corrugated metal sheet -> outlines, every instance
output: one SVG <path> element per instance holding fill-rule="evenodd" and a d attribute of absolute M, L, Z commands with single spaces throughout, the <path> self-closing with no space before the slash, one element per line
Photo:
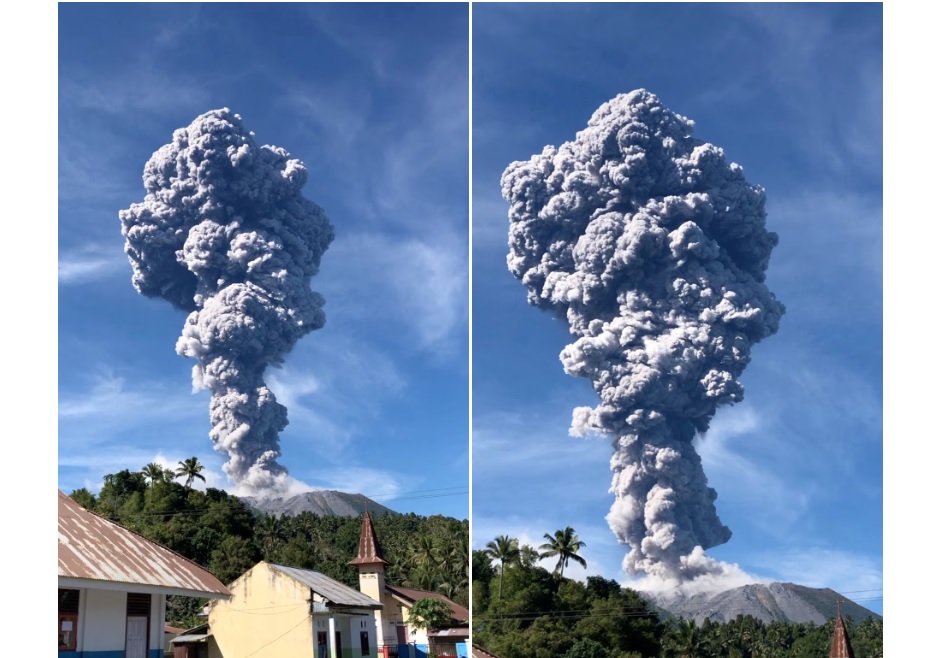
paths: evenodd
<path fill-rule="evenodd" d="M 376 538 L 374 528 L 368 510 L 364 515 L 357 555 L 349 564 L 358 565 L 389 564 L 383 558 L 381 549 Z"/>
<path fill-rule="evenodd" d="M 170 550 L 88 511 L 59 490 L 58 515 L 58 575 L 62 577 L 151 586 L 192 591 L 193 595 L 217 597 L 230 595 L 229 590 L 209 572 Z"/>
<path fill-rule="evenodd" d="M 830 658 L 854 658 L 854 653 L 849 641 L 848 635 L 841 613 L 838 611 L 831 643 Z"/>
<path fill-rule="evenodd" d="M 309 587 L 315 592 L 327 600 L 331 605 L 377 609 L 381 609 L 381 604 L 370 597 L 339 582 L 319 572 L 273 564 L 269 564 L 270 567 L 281 572 L 295 580 Z"/>
<path fill-rule="evenodd" d="M 431 630 L 427 632 L 428 637 L 443 638 L 462 638 L 466 639 L 469 635 L 469 627 L 463 626 L 464 627 L 449 628 L 445 629 Z"/>
<path fill-rule="evenodd" d="M 465 621 L 469 620 L 469 610 L 465 607 L 458 604 L 439 593 L 396 586 L 386 585 L 386 591 L 407 603 L 411 604 L 418 600 L 425 598 L 432 598 L 441 600 L 448 604 L 451 609 L 453 619 L 459 621 Z"/>
<path fill-rule="evenodd" d="M 476 645 L 472 645 L 471 654 L 472 658 L 498 658 L 496 655 L 491 653 Z"/>

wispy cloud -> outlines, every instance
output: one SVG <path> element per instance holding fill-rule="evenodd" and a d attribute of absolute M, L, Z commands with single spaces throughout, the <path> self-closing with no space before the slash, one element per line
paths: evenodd
<path fill-rule="evenodd" d="M 397 474 L 386 470 L 363 466 L 349 465 L 335 465 L 328 469 L 318 470 L 316 474 L 310 477 L 311 482 L 315 487 L 354 493 L 362 493 L 368 497 L 382 499 L 386 501 L 393 500 L 398 494 L 404 490 Z"/>
<path fill-rule="evenodd" d="M 288 409 L 289 427 L 293 433 L 302 430 L 307 442 L 312 441 L 325 447 L 336 450 L 341 449 L 350 439 L 353 433 L 353 428 L 336 418 L 344 416 L 352 401 L 337 400 L 335 394 L 319 397 L 318 393 L 323 390 L 317 378 L 310 373 L 291 370 L 274 370 L 266 374 L 266 381 L 280 403 Z"/>
<path fill-rule="evenodd" d="M 60 419 L 100 420 L 112 424 L 125 424 L 129 426 L 146 423 L 155 418 L 180 417 L 190 415 L 195 407 L 204 413 L 205 406 L 194 401 L 193 396 L 184 396 L 175 391 L 169 391 L 161 384 L 143 382 L 129 387 L 125 379 L 110 371 L 90 377 L 91 385 L 88 390 L 77 393 L 72 392 L 60 393 L 58 412 Z"/>
<path fill-rule="evenodd" d="M 475 414 L 473 434 L 474 467 L 475 477 L 479 474 L 485 477 L 514 472 L 523 467 L 528 474 L 545 473 L 562 470 L 568 471 L 580 465 L 602 465 L 605 470 L 612 453 L 608 440 L 593 438 L 586 439 L 570 437 L 567 433 L 570 410 L 563 410 L 566 414 L 527 412 L 497 412 L 484 415 Z"/>
<path fill-rule="evenodd" d="M 881 48 L 860 48 L 860 44 L 881 45 L 881 32 L 870 29 L 846 29 L 838 24 L 831 14 L 803 5 L 740 5 L 734 9 L 762 42 L 762 50 L 768 54 L 764 64 L 766 75 L 775 82 L 777 101 L 792 114 L 793 136 L 820 170 L 837 177 L 851 176 L 862 173 L 881 181 L 882 169 Z M 830 63 L 825 68 L 818 65 L 822 58 Z M 828 76 L 826 72 L 842 72 L 838 77 Z M 861 152 L 870 157 L 859 158 Z"/>
<path fill-rule="evenodd" d="M 835 285 L 851 293 L 852 289 L 844 283 L 848 277 L 865 280 L 868 295 L 856 297 L 852 301 L 881 311 L 883 220 L 881 193 L 862 194 L 857 190 L 803 190 L 795 194 L 781 193 L 768 199 L 769 220 L 783 239 L 773 255 L 770 276 L 788 286 L 805 286 L 810 279 L 832 301 L 832 290 Z M 801 302 L 806 306 L 808 294 L 815 292 L 801 287 Z M 818 305 L 823 306 L 823 300 L 817 299 Z"/>
<path fill-rule="evenodd" d="M 882 563 L 880 557 L 822 546 L 811 547 L 762 553 L 750 557 L 750 562 L 774 580 L 782 582 L 794 582 L 811 587 L 831 588 L 842 593 L 857 592 L 856 599 L 880 595 L 883 583 Z"/>
<path fill-rule="evenodd" d="M 109 78 L 74 71 L 62 80 L 59 87 L 60 101 L 75 109 L 99 112 L 111 115 L 123 115 L 128 112 L 140 112 L 163 113 L 184 110 L 204 110 L 209 98 L 209 93 L 205 86 L 186 76 L 170 76 L 156 70 L 137 69 Z"/>
<path fill-rule="evenodd" d="M 108 277 L 121 271 L 130 271 L 127 259 L 120 250 L 101 244 L 87 244 L 80 248 L 67 251 L 59 255 L 58 266 L 58 280 L 60 285 L 73 285 Z"/>
<path fill-rule="evenodd" d="M 473 521 L 474 529 L 472 544 L 474 550 L 483 550 L 488 542 L 503 534 L 516 539 L 520 547 L 528 545 L 536 549 L 547 542 L 545 534 L 553 535 L 555 531 L 571 525 L 578 536 L 586 545 L 578 554 L 587 561 L 587 568 L 570 561 L 564 576 L 584 583 L 590 575 L 611 578 L 610 574 L 620 572 L 620 562 L 625 552 L 624 547 L 617 545 L 607 526 L 596 526 L 579 519 L 561 523 L 545 517 L 534 517 L 524 518 L 517 516 L 500 517 L 479 515 L 475 512 Z M 551 572 L 556 568 L 557 558 L 547 557 L 538 560 L 537 564 Z"/>
<path fill-rule="evenodd" d="M 491 181 L 490 189 L 475 192 L 473 200 L 473 245 L 475 249 L 507 249 L 509 223 L 507 218 L 508 206 L 501 196 L 499 189 L 499 181 Z"/>
<path fill-rule="evenodd" d="M 91 492 L 98 493 L 103 485 L 103 477 L 126 469 L 136 473 L 150 463 L 155 463 L 167 470 L 177 471 L 181 461 L 196 456 L 203 466 L 201 473 L 205 480 L 194 479 L 191 485 L 194 489 L 204 491 L 209 487 L 227 490 L 231 488 L 224 473 L 209 466 L 217 460 L 214 456 L 176 451 L 171 452 L 160 450 L 156 452 L 126 446 L 114 445 L 107 450 L 78 452 L 59 457 L 58 463 L 60 468 L 80 470 L 85 475 L 68 479 L 81 484 Z"/>
<path fill-rule="evenodd" d="M 704 437 L 696 440 L 694 444 L 702 459 L 710 484 L 718 491 L 720 505 L 736 508 L 754 524 L 772 535 L 787 534 L 794 523 L 802 518 L 815 494 L 815 486 L 803 480 L 799 488 L 793 482 L 800 476 L 781 466 L 793 460 L 793 450 L 774 441 L 768 416 L 755 410 L 752 406 L 744 404 L 723 411 L 714 420 L 710 429 Z"/>
<path fill-rule="evenodd" d="M 340 317 L 342 322 L 356 320 L 367 323 L 368 333 L 378 329 L 377 319 L 381 319 L 385 339 L 394 338 L 400 348 L 410 351 L 421 349 L 431 353 L 446 354 L 466 341 L 467 295 L 467 263 L 466 244 L 462 237 L 444 227 L 433 235 L 404 237 L 388 234 L 358 233 L 339 236 L 328 254 L 331 269 L 329 283 L 325 280 L 324 294 L 343 305 L 334 311 L 334 305 L 328 308 L 329 317 Z M 398 330 L 389 331 L 390 320 Z"/>

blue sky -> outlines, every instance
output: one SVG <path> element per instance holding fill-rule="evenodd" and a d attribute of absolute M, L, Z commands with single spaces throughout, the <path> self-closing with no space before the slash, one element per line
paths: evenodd
<path fill-rule="evenodd" d="M 883 334 L 882 5 L 687 5 L 655 4 L 475 4 L 473 11 L 473 546 L 479 548 L 501 533 L 538 546 L 544 533 L 572 525 L 584 541 L 588 570 L 574 569 L 571 576 L 598 574 L 632 584 L 619 565 L 625 553 L 603 519 L 611 504 L 608 441 L 568 437 L 572 407 L 597 404 L 590 383 L 564 374 L 557 355 L 569 341 L 567 326 L 526 303 L 525 289 L 506 269 L 507 206 L 500 194 L 499 179 L 507 164 L 573 138 L 601 103 L 639 87 L 657 94 L 667 107 L 696 121 L 695 136 L 724 148 L 728 159 L 743 165 L 747 179 L 767 189 L 768 228 L 781 236 L 768 271 L 767 285 L 788 308 L 778 333 L 756 346 L 742 380 L 746 389 L 744 403 L 720 409 L 699 448 L 721 519 L 733 532 L 732 540 L 708 553 L 757 578 L 833 588 L 881 614 L 883 577 Z"/>
<path fill-rule="evenodd" d="M 58 486 L 67 492 L 82 486 L 97 490 L 104 474 L 157 461 L 170 465 L 195 454 L 209 469 L 209 485 L 229 487 L 209 438 L 208 391 L 191 392 L 191 362 L 173 351 L 186 315 L 164 301 L 140 297 L 132 287 L 117 212 L 143 198 L 143 163 L 179 129 L 210 109 L 228 107 L 239 113 L 259 144 L 280 145 L 306 164 L 310 175 L 303 194 L 324 208 L 337 233 L 311 286 L 326 297 L 327 326 L 302 338 L 279 371 L 269 369 L 265 380 L 288 410 L 290 424 L 281 435 L 282 462 L 298 481 L 312 487 L 360 492 L 398 511 L 468 517 L 468 50 L 467 5 L 236 5 L 158 4 L 112 5 L 62 4 L 58 10 Z"/>

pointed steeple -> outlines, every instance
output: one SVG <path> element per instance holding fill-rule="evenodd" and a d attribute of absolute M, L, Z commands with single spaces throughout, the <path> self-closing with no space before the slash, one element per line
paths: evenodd
<path fill-rule="evenodd" d="M 855 658 L 849 639 L 845 625 L 842 618 L 840 606 L 842 599 L 837 599 L 837 615 L 830 649 L 829 658 Z"/>
<path fill-rule="evenodd" d="M 374 528 L 367 509 L 364 514 L 357 555 L 349 564 L 360 566 L 365 565 L 380 564 L 385 565 L 389 563 L 383 559 L 381 550 L 376 539 Z"/>

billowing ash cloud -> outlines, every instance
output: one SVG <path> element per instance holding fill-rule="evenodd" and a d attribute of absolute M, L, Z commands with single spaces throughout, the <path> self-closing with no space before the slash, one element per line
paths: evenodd
<path fill-rule="evenodd" d="M 502 195 L 510 203 L 509 269 L 527 287 L 529 302 L 567 319 L 575 339 L 560 355 L 567 374 L 588 378 L 601 399 L 598 407 L 574 409 L 571 432 L 579 436 L 593 431 L 612 437 L 615 453 L 611 461 L 615 501 L 606 519 L 620 541 L 631 546 L 623 565 L 631 575 L 642 571 L 664 579 L 684 581 L 721 570 L 721 566 L 695 547 L 708 548 L 727 542 L 732 532 L 720 522 L 714 504 L 717 492 L 710 488 L 691 440 L 708 428 L 718 406 L 743 400 L 743 387 L 739 380 L 755 343 L 776 332 L 784 308 L 764 284 L 765 272 L 778 236 L 765 230 L 764 189 L 746 182 L 740 165 L 726 162 L 722 149 L 692 137 L 693 122 L 667 109 L 655 95 L 639 89 L 603 104 L 573 141 L 510 165 L 502 175 Z"/>
<path fill-rule="evenodd" d="M 288 472 L 279 462 L 279 433 L 287 424 L 287 411 L 262 381 L 266 366 L 279 363 L 303 335 L 324 325 L 323 297 L 311 290 L 310 282 L 335 234 L 323 210 L 300 194 L 308 176 L 305 166 L 279 147 L 256 145 L 253 133 L 245 130 L 240 116 L 227 108 L 202 114 L 187 127 L 174 131 L 172 142 L 157 150 L 146 164 L 143 177 L 146 197 L 120 213 L 126 252 L 133 268 L 133 285 L 143 295 L 163 298 L 189 313 L 176 347 L 177 353 L 198 360 L 193 370 L 194 387 L 210 389 L 211 437 L 217 450 L 228 455 L 225 471 L 244 493 L 285 489 Z"/>

